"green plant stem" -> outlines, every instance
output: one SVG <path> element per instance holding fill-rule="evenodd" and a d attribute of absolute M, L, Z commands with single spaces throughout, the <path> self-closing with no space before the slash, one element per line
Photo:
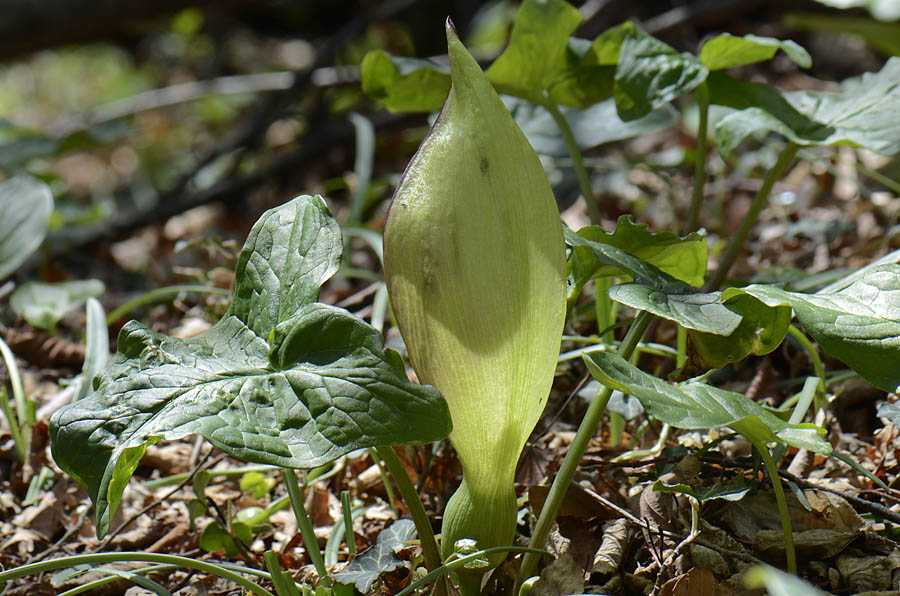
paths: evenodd
<path fill-rule="evenodd" d="M 579 427 L 556 477 L 553 481 L 543 508 L 532 533 L 530 547 L 541 548 L 545 543 L 579 464 L 602 417 L 612 392 L 611 388 L 603 386 L 591 403 Z M 642 310 L 637 316 L 617 351 L 618 355 L 626 359 L 630 358 L 652 319 L 652 314 Z M 534 573 L 538 562 L 537 555 L 527 553 L 523 558 L 518 580 L 519 585 Z"/>
<path fill-rule="evenodd" d="M 356 555 L 356 551 L 355 536 L 353 530 L 353 522 L 351 501 L 349 491 L 345 490 L 341 492 L 342 511 L 344 524 L 345 536 L 349 556 L 352 557 Z"/>
<path fill-rule="evenodd" d="M 394 514 L 400 517 L 400 513 L 395 502 L 395 495 L 391 481 L 388 475 L 385 471 L 381 456 L 379 454 L 373 447 L 368 449 L 370 455 L 378 468 L 383 484 L 388 501 L 389 506 Z"/>
<path fill-rule="evenodd" d="M 816 347 L 803 332 L 793 325 L 788 326 L 788 333 L 803 346 L 809 355 L 815 372 L 820 381 L 817 391 L 816 400 L 816 407 L 819 408 L 824 402 L 827 379 L 825 369 L 823 363 Z"/>
<path fill-rule="evenodd" d="M 797 557 L 793 541 L 791 519 L 783 486 L 778 471 L 777 467 L 771 454 L 765 444 L 757 444 L 756 446 L 766 466 L 775 494 L 781 520 L 785 545 L 787 568 L 789 572 L 795 575 L 798 573 Z"/>
<path fill-rule="evenodd" d="M 199 560 L 181 556 L 155 553 L 131 552 L 115 552 L 113 553 L 99 553 L 58 558 L 17 567 L 0 573 L 0 584 L 14 579 L 78 565 L 89 565 L 93 566 L 124 561 L 133 561 L 164 564 L 193 569 L 223 578 L 234 582 L 254 594 L 261 596 L 274 596 L 271 592 L 248 580 L 237 573 L 218 565 Z"/>
<path fill-rule="evenodd" d="M 127 313 L 136 308 L 143 305 L 154 301 L 162 297 L 183 292 L 205 293 L 231 296 L 231 291 L 227 289 L 198 285 L 176 285 L 159 288 L 148 292 L 128 301 L 112 311 L 106 318 L 107 325 L 111 325 L 120 319 Z"/>
<path fill-rule="evenodd" d="M 558 127 L 570 157 L 581 192 L 584 197 L 590 219 L 593 224 L 600 224 L 602 220 L 602 215 L 595 199 L 589 174 L 571 128 L 568 122 L 555 103 L 546 98 L 541 105 L 550 113 Z"/>
<path fill-rule="evenodd" d="M 438 578 L 458 569 L 473 561 L 484 558 L 493 553 L 498 552 L 520 552 L 537 556 L 553 556 L 541 549 L 527 547 L 505 546 L 493 547 L 478 551 L 451 561 L 438 567 L 400 591 L 394 596 L 407 596 Z"/>
<path fill-rule="evenodd" d="M 767 174 L 761 187 L 752 201 L 750 208 L 741 223 L 740 227 L 730 240 L 725 254 L 715 274 L 705 287 L 705 291 L 717 290 L 724 282 L 730 270 L 744 246 L 745 242 L 761 211 L 767 203 L 771 191 L 775 183 L 780 177 L 796 154 L 800 146 L 791 141 L 785 148 L 775 164 Z"/>
<path fill-rule="evenodd" d="M 708 86 L 706 81 L 697 87 L 695 91 L 697 100 L 699 117 L 695 158 L 695 169 L 692 201 L 687 223 L 684 229 L 684 235 L 697 230 L 699 222 L 699 214 L 703 203 L 706 174 L 707 140 L 707 130 L 709 106 L 709 91 Z"/>
<path fill-rule="evenodd" d="M 680 369 L 685 365 L 687 348 L 687 330 L 682 326 L 677 324 L 677 345 L 676 368 Z"/>
<path fill-rule="evenodd" d="M 897 181 L 883 174 L 864 165 L 864 164 L 856 160 L 855 166 L 858 171 L 878 183 L 894 192 L 896 195 L 900 195 L 900 182 Z"/>
<path fill-rule="evenodd" d="M 4 340 L 0 337 L 0 351 L 6 366 L 16 406 L 16 415 L 14 419 L 10 409 L 8 397 L 4 388 L 2 395 L 3 410 L 9 424 L 11 437 L 12 436 L 21 460 L 24 462 L 28 454 L 30 442 L 30 432 L 31 426 L 29 418 L 27 402 L 18 366 L 15 361 L 15 357 L 11 350 Z"/>
<path fill-rule="evenodd" d="M 23 463 L 27 457 L 28 449 L 19 430 L 18 425 L 10 405 L 8 393 L 6 387 L 0 386 L 0 408 L 7 420 L 11 435 L 20 459 Z"/>
<path fill-rule="evenodd" d="M 403 465 L 392 446 L 382 446 L 375 449 L 388 469 L 405 503 L 416 528 L 420 541 L 426 566 L 431 572 L 441 566 L 441 557 L 428 516 L 420 499 Z"/>
<path fill-rule="evenodd" d="M 664 423 L 662 427 L 658 438 L 655 444 L 651 447 L 647 449 L 634 450 L 623 453 L 609 460 L 612 462 L 626 461 L 632 459 L 638 459 L 656 455 L 661 452 L 664 447 L 671 429 L 669 423 Z"/>
<path fill-rule="evenodd" d="M 612 284 L 612 278 L 608 276 L 594 279 L 595 289 L 595 309 L 597 321 L 598 334 L 603 343 L 614 343 L 614 331 L 611 327 L 615 324 L 617 311 L 616 305 L 619 304 L 612 301 L 608 294 L 608 291 Z"/>
<path fill-rule="evenodd" d="M 325 566 L 323 555 L 319 548 L 311 521 L 305 509 L 304 500 L 295 472 L 290 469 L 283 468 L 281 471 L 294 513 L 306 549 L 320 579 L 321 584 L 326 587 L 331 587 L 331 579 Z"/>

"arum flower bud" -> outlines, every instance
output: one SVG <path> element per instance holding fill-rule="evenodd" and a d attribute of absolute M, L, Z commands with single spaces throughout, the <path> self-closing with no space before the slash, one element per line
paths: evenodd
<path fill-rule="evenodd" d="M 518 458 L 545 405 L 555 371 L 565 314 L 565 251 L 557 205 L 539 159 L 474 59 L 468 53 L 447 21 L 452 88 L 437 121 L 411 161 L 394 196 L 384 232 L 385 270 L 391 303 L 418 379 L 439 388 L 449 405 L 454 427 L 450 437 L 462 464 L 465 479 L 445 510 L 442 537 L 443 554 L 451 554 L 458 539 L 475 539 L 479 548 L 511 544 L 515 533 L 516 503 L 513 481 Z"/>

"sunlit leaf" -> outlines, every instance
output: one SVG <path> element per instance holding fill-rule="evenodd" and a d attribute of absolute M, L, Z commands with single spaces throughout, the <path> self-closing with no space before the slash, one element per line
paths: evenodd
<path fill-rule="evenodd" d="M 607 386 L 630 394 L 638 398 L 650 415 L 677 428 L 688 429 L 708 429 L 720 427 L 729 427 L 741 434 L 756 445 L 764 445 L 769 442 L 780 441 L 793 446 L 827 454 L 831 452 L 831 445 L 820 434 L 820 429 L 808 424 L 792 425 L 784 421 L 741 394 L 728 391 L 700 383 L 685 383 L 675 386 L 644 372 L 620 357 L 610 353 L 593 352 L 583 357 L 593 377 Z"/>
<path fill-rule="evenodd" d="M 900 276 L 900 265 L 884 265 L 871 270 L 842 291 L 826 294 L 806 294 L 791 292 L 769 285 L 752 285 L 741 289 L 731 288 L 724 292 L 725 298 L 744 293 L 754 296 L 771 306 L 784 304 L 792 307 L 797 318 L 827 353 L 841 360 L 874 385 L 886 391 L 893 392 L 900 390 Z"/>
<path fill-rule="evenodd" d="M 721 73 L 716 77 L 710 77 L 711 102 L 736 108 L 740 110 L 725 117 L 716 125 L 716 137 L 719 151 L 726 156 L 749 135 L 761 131 L 776 132 L 801 145 L 848 145 L 861 147 L 886 155 L 892 155 L 900 151 L 900 120 L 897 116 L 897 106 L 900 102 L 900 58 L 891 58 L 878 73 L 865 73 L 862 77 L 845 81 L 840 92 L 801 91 L 782 93 L 764 85 L 739 82 Z"/>
<path fill-rule="evenodd" d="M 433 112 L 440 109 L 450 87 L 449 69 L 432 61 L 413 58 L 392 56 L 380 49 L 368 53 L 364 58 L 360 67 L 363 91 L 371 97 L 380 101 L 392 112 Z"/>
<path fill-rule="evenodd" d="M 647 224 L 635 224 L 631 215 L 619 217 L 615 231 L 607 232 L 599 226 L 584 227 L 576 233 L 566 231 L 566 241 L 573 249 L 571 268 L 577 284 L 595 277 L 615 275 L 632 279 L 635 274 L 653 287 L 678 286 L 672 282 L 677 280 L 696 286 L 703 285 L 707 262 L 707 246 L 705 238 L 696 232 L 683 237 L 669 232 L 651 233 Z M 624 258 L 619 251 L 626 253 Z"/>
<path fill-rule="evenodd" d="M 520 9 L 507 47 L 485 73 L 499 92 L 510 93 L 522 97 L 540 100 L 541 92 L 562 75 L 565 68 L 568 38 L 583 19 L 580 11 L 566 0 L 525 0 Z"/>
<path fill-rule="evenodd" d="M 780 49 L 797 64 L 808 69 L 812 63 L 809 53 L 795 42 L 788 40 L 779 40 L 774 38 L 749 35 L 738 37 L 726 33 L 717 36 L 705 42 L 702 46 L 700 52 L 700 60 L 709 70 L 718 70 L 770 60 L 776 53 Z"/>

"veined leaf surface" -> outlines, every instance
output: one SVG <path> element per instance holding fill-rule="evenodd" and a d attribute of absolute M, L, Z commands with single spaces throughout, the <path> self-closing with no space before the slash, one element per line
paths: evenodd
<path fill-rule="evenodd" d="M 377 445 L 428 442 L 447 436 L 451 428 L 447 405 L 434 388 L 410 383 L 398 355 L 385 349 L 379 332 L 343 309 L 315 302 L 320 286 L 337 270 L 341 252 L 340 230 L 320 197 L 301 197 L 264 214 L 254 227 L 238 259 L 234 300 L 226 315 L 208 333 L 186 340 L 155 333 L 134 320 L 122 327 L 115 359 L 95 378 L 94 393 L 57 411 L 50 421 L 53 456 L 60 467 L 85 485 L 95 505 L 97 533 L 104 535 L 124 489 L 148 444 L 198 433 L 233 456 L 253 462 L 303 469 L 323 464 L 354 450 Z"/>

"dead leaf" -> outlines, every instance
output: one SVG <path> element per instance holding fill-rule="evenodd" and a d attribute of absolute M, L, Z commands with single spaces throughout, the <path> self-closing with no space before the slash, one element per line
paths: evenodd
<path fill-rule="evenodd" d="M 694 567 L 688 572 L 665 583 L 660 592 L 660 596 L 730 596 L 734 593 L 728 584 L 717 581 L 713 573 L 709 569 L 701 567 Z"/>

